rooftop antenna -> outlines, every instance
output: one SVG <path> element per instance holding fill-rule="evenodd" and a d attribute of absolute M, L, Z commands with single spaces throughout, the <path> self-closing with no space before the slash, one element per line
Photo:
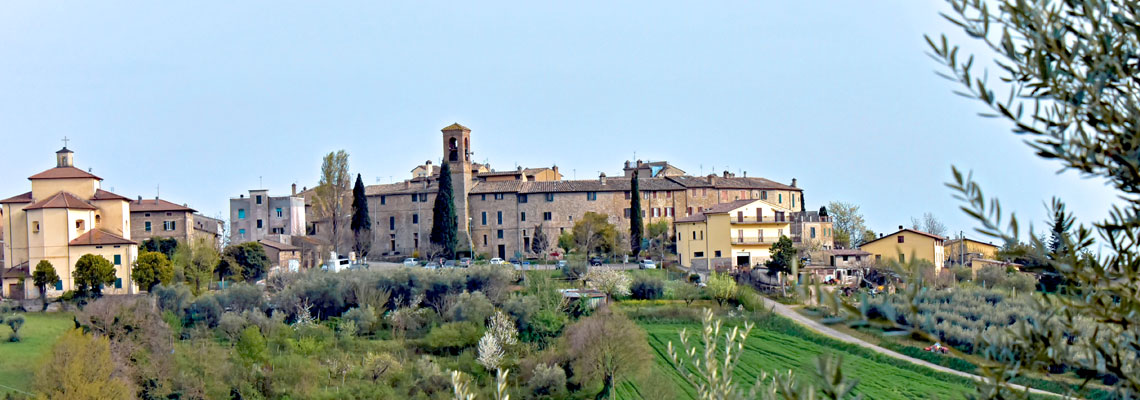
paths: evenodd
<path fill-rule="evenodd" d="M 160 184 L 157 184 L 156 187 L 156 199 L 160 197 Z"/>

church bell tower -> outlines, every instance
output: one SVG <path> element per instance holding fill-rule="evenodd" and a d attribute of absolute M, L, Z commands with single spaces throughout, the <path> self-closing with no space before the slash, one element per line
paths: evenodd
<path fill-rule="evenodd" d="M 473 255 L 475 253 L 472 245 L 470 229 L 470 212 L 468 202 L 468 195 L 474 184 L 473 170 L 471 161 L 470 136 L 471 130 L 457 123 L 454 123 L 442 129 L 443 149 L 443 160 L 450 168 L 453 190 L 454 207 L 457 218 L 457 230 L 463 233 L 459 249 L 464 250 L 470 250 Z"/>

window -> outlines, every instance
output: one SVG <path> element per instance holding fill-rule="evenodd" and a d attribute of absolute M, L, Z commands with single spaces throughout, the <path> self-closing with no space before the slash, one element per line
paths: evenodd
<path fill-rule="evenodd" d="M 781 203 L 782 205 L 782 193 L 780 194 L 778 194 L 778 203 Z"/>
<path fill-rule="evenodd" d="M 904 237 L 903 235 L 899 235 L 897 238 L 897 243 L 904 243 Z"/>
<path fill-rule="evenodd" d="M 115 281 L 115 286 L 113 286 L 117 289 L 121 289 L 122 287 L 122 279 L 120 278 L 116 278 Z"/>
<path fill-rule="evenodd" d="M 149 217 L 152 215 L 149 213 L 144 213 L 144 217 Z"/>
<path fill-rule="evenodd" d="M 791 202 L 793 205 L 794 206 L 796 200 L 795 199 L 795 195 L 793 192 L 791 195 Z"/>
<path fill-rule="evenodd" d="M 526 220 L 526 214 L 525 212 L 521 212 L 520 215 L 520 220 L 521 222 L 525 222 Z"/>
<path fill-rule="evenodd" d="M 704 238 L 703 231 L 700 231 L 700 240 L 704 240 Z"/>
<path fill-rule="evenodd" d="M 483 235 L 483 245 L 486 246 L 488 245 L 488 239 L 487 235 Z"/>
<path fill-rule="evenodd" d="M 657 199 L 658 197 L 658 192 L 656 191 L 654 191 L 650 193 L 652 193 L 652 197 L 653 199 Z"/>
<path fill-rule="evenodd" d="M 262 197 L 261 195 L 257 195 L 256 198 L 256 204 L 260 204 L 259 205 L 263 203 Z"/>
<path fill-rule="evenodd" d="M 527 203 L 528 201 L 528 195 L 526 194 L 519 194 L 517 195 L 518 203 Z"/>
<path fill-rule="evenodd" d="M 671 191 L 668 191 L 664 193 L 666 193 L 666 197 L 667 199 L 671 199 L 673 196 Z"/>
<path fill-rule="evenodd" d="M 239 237 L 244 239 L 246 236 L 246 230 L 244 229 L 239 229 Z"/>
<path fill-rule="evenodd" d="M 842 257 L 842 261 L 846 262 L 847 261 L 849 256 L 845 255 L 843 256 Z"/>
<path fill-rule="evenodd" d="M 283 216 L 283 209 L 279 207 L 277 208 L 276 209 L 276 217 L 278 218 L 282 218 Z"/>
<path fill-rule="evenodd" d="M 427 200 L 428 194 L 426 193 L 423 193 L 419 194 L 419 201 L 422 202 L 426 202 Z"/>
<path fill-rule="evenodd" d="M 625 208 L 624 211 L 624 217 L 628 219 L 629 218 L 631 218 L 631 209 L 629 208 Z"/>
<path fill-rule="evenodd" d="M 412 214 L 412 223 L 414 224 L 418 224 L 419 222 L 418 214 L 414 214 L 416 213 Z"/>
<path fill-rule="evenodd" d="M 810 230 L 810 238 L 816 238 L 816 229 L 815 227 L 811 227 Z"/>
<path fill-rule="evenodd" d="M 694 231 L 692 232 L 693 240 L 697 240 L 697 233 L 698 232 Z"/>
<path fill-rule="evenodd" d="M 554 200 L 554 193 L 546 193 L 545 196 L 545 200 L 548 202 L 553 202 Z"/>
<path fill-rule="evenodd" d="M 63 290 L 63 284 L 62 280 L 57 280 L 54 286 L 55 286 L 55 290 L 59 291 Z"/>
<path fill-rule="evenodd" d="M 167 216 L 172 216 L 172 213 L 171 212 L 167 212 L 166 215 Z"/>
<path fill-rule="evenodd" d="M 176 221 L 164 221 L 163 224 L 163 230 L 166 231 L 175 231 Z M 261 220 L 258 220 L 258 226 L 260 229 L 261 225 Z"/>
<path fill-rule="evenodd" d="M 544 212 L 543 215 L 543 220 L 546 221 L 551 221 L 552 219 L 552 212 Z"/>
<path fill-rule="evenodd" d="M 481 213 L 482 225 L 487 225 L 487 213 L 485 212 L 483 212 Z"/>
<path fill-rule="evenodd" d="M 482 194 L 480 200 L 482 201 L 486 201 L 486 195 L 484 194 Z"/>
<path fill-rule="evenodd" d="M 391 230 L 395 230 L 395 218 L 394 216 L 390 216 L 389 219 L 389 229 Z"/>
<path fill-rule="evenodd" d="M 271 228 L 271 233 L 276 234 L 284 234 L 284 228 Z"/>
<path fill-rule="evenodd" d="M 413 236 L 413 247 L 418 248 L 419 240 L 419 233 L 414 233 Z"/>
<path fill-rule="evenodd" d="M 693 211 L 693 208 L 691 207 L 687 207 L 686 210 L 686 215 L 688 216 L 692 215 Z"/>
<path fill-rule="evenodd" d="M 642 192 L 642 198 L 646 200 L 650 199 L 650 192 Z"/>
<path fill-rule="evenodd" d="M 411 197 L 411 201 L 414 202 L 418 202 L 418 198 L 419 198 L 417 194 L 412 194 Z"/>
<path fill-rule="evenodd" d="M 504 198 L 504 194 L 502 193 L 496 193 L 498 194 L 494 194 L 494 200 L 503 200 Z"/>
<path fill-rule="evenodd" d="M 246 213 L 244 209 L 239 209 L 238 212 L 238 219 L 245 219 L 246 217 Z M 149 214 L 147 214 L 147 217 L 149 217 Z"/>
<path fill-rule="evenodd" d="M 720 256 L 721 258 L 721 252 L 722 251 L 718 250 L 714 252 L 714 256 L 719 258 Z"/>
<path fill-rule="evenodd" d="M 503 239 L 504 237 L 504 232 L 502 229 L 498 229 L 500 230 L 497 230 L 497 238 L 499 239 Z"/>
<path fill-rule="evenodd" d="M 120 255 L 117 254 L 113 256 L 113 264 L 116 265 L 121 265 L 121 255 Z"/>
<path fill-rule="evenodd" d="M 653 208 L 652 209 L 652 217 L 656 218 L 661 216 L 660 209 L 660 208 L 655 207 Z"/>
<path fill-rule="evenodd" d="M 381 205 L 385 205 L 386 203 L 386 196 L 382 196 L 384 195 L 380 196 L 380 203 Z"/>
<path fill-rule="evenodd" d="M 85 224 L 83 220 L 76 220 L 75 223 L 75 227 L 77 232 L 82 232 Z"/>
<path fill-rule="evenodd" d="M 502 211 L 498 211 L 497 214 L 497 224 L 499 224 L 499 225 L 503 224 L 503 215 Z"/>
<path fill-rule="evenodd" d="M 256 226 L 258 229 L 262 229 L 263 227 L 263 220 L 259 219 L 256 222 Z M 165 224 L 164 222 L 164 226 L 165 228 Z"/>
<path fill-rule="evenodd" d="M 625 191 L 624 193 L 624 197 L 626 200 L 630 200 L 631 198 L 631 192 L 629 191 Z"/>
<path fill-rule="evenodd" d="M 702 258 L 704 257 L 704 253 L 702 252 L 694 252 L 693 255 L 694 258 Z"/>
<path fill-rule="evenodd" d="M 875 256 L 875 260 L 877 261 L 881 261 L 881 255 L 876 254 Z"/>
<path fill-rule="evenodd" d="M 98 226 L 101 222 L 101 216 L 97 214 L 96 216 L 95 214 L 95 222 L 97 225 Z"/>
<path fill-rule="evenodd" d="M 597 197 L 597 192 L 587 192 L 587 200 L 590 201 L 596 201 Z"/>
<path fill-rule="evenodd" d="M 147 232 L 151 232 L 152 230 L 152 225 L 151 221 L 145 221 L 144 224 L 144 230 Z"/>
<path fill-rule="evenodd" d="M 673 207 L 670 207 L 666 208 L 666 216 L 669 217 L 674 217 L 675 215 L 675 208 Z"/>
<path fill-rule="evenodd" d="M 767 191 L 761 191 L 760 194 L 760 199 L 763 200 L 767 200 Z"/>

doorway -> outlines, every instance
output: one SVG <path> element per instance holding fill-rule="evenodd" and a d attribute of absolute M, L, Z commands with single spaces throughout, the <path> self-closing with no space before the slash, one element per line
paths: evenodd
<path fill-rule="evenodd" d="M 498 258 L 502 259 L 506 259 L 505 245 L 501 244 L 497 245 Z"/>
<path fill-rule="evenodd" d="M 736 256 L 736 265 L 739 266 L 750 266 L 751 264 L 750 259 L 750 255 L 747 253 L 743 253 Z"/>

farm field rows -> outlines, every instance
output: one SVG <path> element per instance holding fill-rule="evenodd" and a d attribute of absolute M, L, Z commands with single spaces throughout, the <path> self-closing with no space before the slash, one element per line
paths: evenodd
<path fill-rule="evenodd" d="M 869 358 L 862 354 L 854 354 L 845 350 L 826 346 L 791 335 L 757 328 L 753 330 L 745 345 L 745 353 L 735 373 L 739 383 L 749 386 L 762 371 L 772 372 L 789 370 L 802 379 L 814 378 L 815 361 L 818 356 L 825 353 L 842 356 L 845 374 L 859 381 L 856 392 L 867 398 L 882 399 L 945 398 L 961 398 L 963 394 L 973 390 L 958 379 L 949 379 L 934 374 L 927 375 Z M 678 345 L 679 332 L 687 327 L 690 334 L 700 331 L 701 325 L 694 323 L 652 323 L 640 322 L 640 326 L 645 329 L 656 359 L 653 373 L 666 375 L 673 384 L 676 398 L 695 398 L 695 391 L 670 365 L 667 353 L 667 344 L 671 341 Z M 619 386 L 619 397 L 627 399 L 643 398 L 640 389 L 633 384 L 627 383 Z"/>

